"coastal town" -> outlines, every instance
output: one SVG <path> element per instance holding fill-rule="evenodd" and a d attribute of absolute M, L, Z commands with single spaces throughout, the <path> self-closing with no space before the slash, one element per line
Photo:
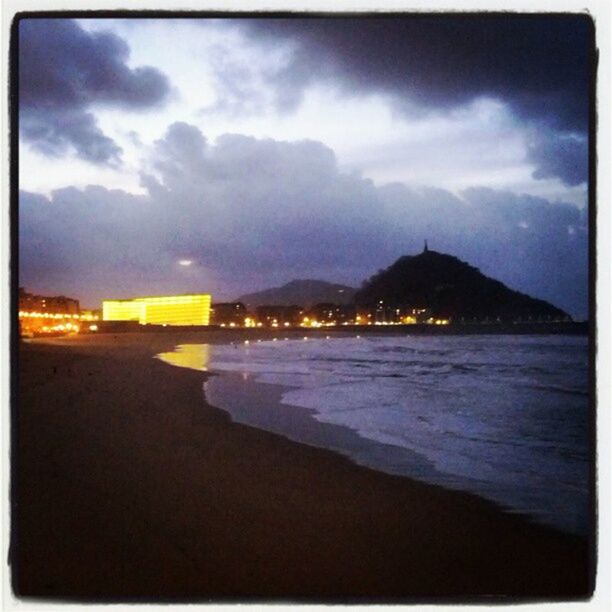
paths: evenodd
<path fill-rule="evenodd" d="M 100 309 L 81 309 L 79 300 L 62 296 L 43 296 L 30 294 L 22 287 L 19 291 L 19 312 L 20 334 L 26 336 L 57 334 L 134 331 L 167 327 L 258 328 L 282 329 L 303 328 L 335 328 L 373 326 L 521 323 L 548 323 L 571 322 L 571 317 L 557 307 L 513 290 L 453 256 L 430 251 L 426 244 L 421 254 L 400 257 L 396 262 L 364 282 L 359 290 L 320 281 L 293 281 L 282 287 L 248 295 L 232 302 L 213 302 L 211 293 L 195 293 L 138 297 L 127 299 L 104 299 Z M 311 287 L 310 294 L 295 292 L 298 288 Z M 301 304 L 290 302 L 298 296 L 305 301 Z M 339 296 L 337 302 L 328 300 L 333 295 Z"/>
<path fill-rule="evenodd" d="M 105 300 L 101 309 L 94 310 L 80 309 L 78 300 L 61 296 L 38 296 L 27 293 L 20 287 L 19 315 L 20 335 L 25 336 L 56 335 L 108 331 L 137 331 L 143 326 L 156 327 L 177 326 L 231 328 L 311 328 L 372 325 L 407 325 L 419 323 L 445 325 L 449 323 L 448 319 L 433 318 L 427 308 L 391 308 L 380 304 L 373 308 L 359 308 L 353 305 L 340 305 L 328 303 L 320 303 L 308 308 L 296 305 L 287 306 L 279 305 L 258 306 L 250 310 L 241 302 L 224 302 L 211 304 L 211 296 L 207 294 L 145 297 L 128 300 Z"/>

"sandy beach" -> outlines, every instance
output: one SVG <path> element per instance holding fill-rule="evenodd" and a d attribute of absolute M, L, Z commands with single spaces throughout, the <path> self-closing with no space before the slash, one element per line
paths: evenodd
<path fill-rule="evenodd" d="M 497 506 L 473 495 L 452 491 L 360 467 L 332 452 L 292 442 L 278 435 L 233 422 L 226 413 L 204 402 L 202 386 L 206 373 L 173 367 L 151 357 L 185 342 L 224 342 L 240 339 L 245 331 L 192 332 L 104 334 L 21 343 L 14 364 L 18 377 L 18 400 L 13 407 L 12 490 L 12 539 L 13 587 L 18 597 L 82 600 L 288 601 L 397 601 L 499 598 L 566 600 L 585 598 L 593 591 L 593 543 L 502 512 Z"/>

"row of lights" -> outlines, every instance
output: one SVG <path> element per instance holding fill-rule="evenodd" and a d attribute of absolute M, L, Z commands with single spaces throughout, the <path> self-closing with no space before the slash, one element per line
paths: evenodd
<path fill-rule="evenodd" d="M 51 327 L 47 326 L 42 326 L 41 331 L 45 333 L 60 332 L 71 332 L 78 333 L 80 329 L 78 325 L 70 323 L 63 324 L 59 324 Z"/>
<path fill-rule="evenodd" d="M 243 341 L 244 346 L 245 345 L 250 345 L 251 341 L 247 339 Z M 276 337 L 272 338 L 272 342 L 277 342 L 279 338 Z M 302 341 L 306 341 L 309 339 L 308 336 L 304 336 Z M 325 336 L 326 341 L 327 340 L 331 340 L 331 336 L 327 335 L 329 336 Z M 360 334 L 355 336 L 356 340 L 361 338 Z M 261 338 L 256 340 L 257 344 L 262 342 Z M 289 339 L 288 337 L 284 337 L 285 342 L 286 341 L 290 340 Z M 234 344 L 232 341 L 232 345 Z"/>
<path fill-rule="evenodd" d="M 358 325 L 366 325 L 385 326 L 396 325 L 413 324 L 417 323 L 416 319 L 412 317 L 405 317 L 402 321 L 394 322 L 381 321 L 371 322 L 373 321 L 362 322 L 361 317 L 357 316 L 355 323 L 349 322 L 342 322 L 341 326 Z M 320 322 L 316 320 L 305 317 L 299 325 L 301 327 L 317 328 L 324 327 L 333 327 L 337 326 L 337 321 Z M 262 328 L 263 323 L 257 322 L 250 318 L 246 318 L 243 326 L 249 328 L 256 327 Z M 429 324 L 446 325 L 450 322 L 448 319 L 437 319 L 431 318 L 425 322 Z M 227 323 L 221 323 L 220 327 L 226 327 L 235 328 L 240 326 L 234 322 Z M 281 325 L 275 320 L 270 324 L 272 328 L 277 328 Z M 284 322 L 283 326 L 288 328 L 292 325 L 288 322 Z"/>
<path fill-rule="evenodd" d="M 40 318 L 63 319 L 75 319 L 83 321 L 97 321 L 100 317 L 93 315 L 63 314 L 57 314 L 45 312 L 19 311 L 19 318 Z"/>
<path fill-rule="evenodd" d="M 43 326 L 39 329 L 44 333 L 65 332 L 73 333 L 77 333 L 81 330 L 79 325 L 67 322 L 51 326 Z M 88 326 L 88 330 L 92 332 L 98 331 L 98 327 L 95 323 Z"/>
<path fill-rule="evenodd" d="M 263 322 L 256 322 L 253 318 L 247 317 L 244 321 L 244 327 L 253 328 L 257 327 L 259 328 L 263 327 Z M 229 324 L 223 323 L 220 324 L 220 327 L 228 327 L 233 328 L 240 327 L 234 322 L 230 322 Z M 272 320 L 271 326 L 277 329 L 280 325 L 277 320 Z M 284 322 L 283 325 L 285 327 L 289 327 L 292 325 L 288 322 Z"/>

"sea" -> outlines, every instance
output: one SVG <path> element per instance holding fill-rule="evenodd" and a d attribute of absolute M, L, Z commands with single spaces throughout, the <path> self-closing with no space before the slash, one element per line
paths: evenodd
<path fill-rule="evenodd" d="M 374 469 L 480 495 L 499 504 L 503 509 L 570 533 L 585 535 L 590 527 L 592 453 L 590 427 L 593 416 L 589 392 L 589 357 L 587 336 L 541 335 L 496 335 L 364 336 L 279 338 L 220 345 L 183 345 L 158 357 L 172 364 L 220 373 L 207 379 L 204 392 L 209 403 L 229 412 L 235 420 L 275 432 L 304 443 L 330 448 Z"/>

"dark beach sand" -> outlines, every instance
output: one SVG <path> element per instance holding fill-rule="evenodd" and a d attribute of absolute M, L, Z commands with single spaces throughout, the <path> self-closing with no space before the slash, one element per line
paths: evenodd
<path fill-rule="evenodd" d="M 150 356 L 184 342 L 228 341 L 246 332 L 174 332 L 88 336 L 21 344 L 18 356 L 18 401 L 13 408 L 12 558 L 14 591 L 18 596 L 51 599 L 238 600 L 389 601 L 477 599 L 490 596 L 558 600 L 588 597 L 592 591 L 593 557 L 590 541 L 532 524 L 474 496 L 372 471 L 329 451 L 298 444 L 277 435 L 232 422 L 226 413 L 205 404 L 202 398 L 203 373 L 172 367 Z"/>

